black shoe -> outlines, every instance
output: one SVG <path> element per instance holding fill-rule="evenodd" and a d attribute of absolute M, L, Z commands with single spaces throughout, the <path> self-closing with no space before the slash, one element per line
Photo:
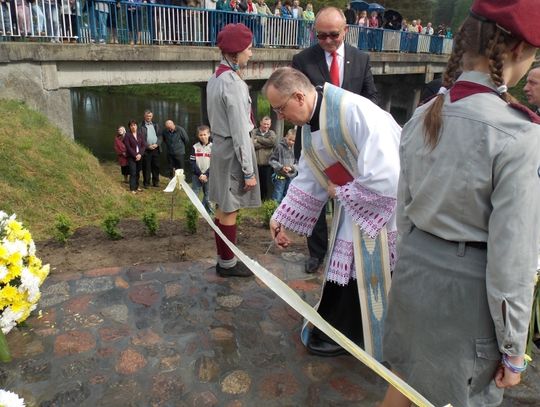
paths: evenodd
<path fill-rule="evenodd" d="M 155 183 L 154 182 L 153 187 L 159 188 L 159 183 Z"/>
<path fill-rule="evenodd" d="M 319 356 L 328 357 L 333 357 L 348 354 L 346 350 L 329 338 L 327 340 L 323 340 L 316 332 L 312 332 L 309 339 L 306 347 L 309 353 Z"/>
<path fill-rule="evenodd" d="M 222 277 L 249 277 L 254 276 L 250 269 L 241 262 L 237 262 L 237 264 L 230 268 L 224 268 L 217 264 L 216 265 L 216 273 Z"/>
<path fill-rule="evenodd" d="M 310 274 L 314 273 L 318 271 L 320 265 L 322 264 L 323 260 L 318 258 L 313 257 L 309 257 L 305 262 L 305 272 L 309 274 Z"/>

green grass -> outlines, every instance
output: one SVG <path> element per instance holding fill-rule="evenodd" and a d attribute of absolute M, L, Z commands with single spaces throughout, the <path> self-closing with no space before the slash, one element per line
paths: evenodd
<path fill-rule="evenodd" d="M 0 209 L 9 214 L 16 213 L 18 218 L 29 228 L 35 240 L 42 240 L 54 237 L 57 218 L 61 214 L 69 218 L 74 228 L 91 225 L 100 226 L 106 217 L 116 214 L 122 219 L 135 219 L 140 220 L 141 214 L 150 211 L 155 212 L 159 220 L 170 219 L 171 208 L 173 197 L 157 189 L 150 189 L 140 194 L 132 195 L 122 180 L 118 165 L 114 163 L 100 163 L 86 148 L 67 138 L 42 115 L 30 109 L 22 102 L 0 100 L 0 115 L 9 126 L 0 126 L 0 133 Z M 183 218 L 188 200 L 184 193 L 174 193 L 173 219 Z M 248 217 L 256 217 L 262 219 L 262 210 L 250 210 L 243 213 Z M 167 179 L 163 178 L 162 184 L 166 185 Z"/>

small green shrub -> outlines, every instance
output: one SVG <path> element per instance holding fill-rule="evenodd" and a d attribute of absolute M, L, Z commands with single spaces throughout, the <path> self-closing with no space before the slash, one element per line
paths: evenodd
<path fill-rule="evenodd" d="M 55 230 L 54 237 L 60 242 L 65 244 L 71 235 L 73 234 L 72 229 L 72 222 L 67 216 L 63 214 L 59 214 L 56 219 L 55 226 L 54 224 Z"/>
<path fill-rule="evenodd" d="M 262 207 L 262 211 L 264 226 L 267 227 L 273 214 L 277 208 L 278 207 L 278 203 L 276 201 L 272 200 L 266 200 L 265 202 L 264 200 Z"/>
<path fill-rule="evenodd" d="M 243 214 L 241 210 L 238 210 L 237 216 L 236 219 L 236 225 L 239 226 L 241 225 L 244 219 L 244 218 Z"/>
<path fill-rule="evenodd" d="M 149 234 L 152 236 L 156 235 L 159 225 L 157 218 L 156 212 L 152 210 L 149 210 L 143 214 L 142 220 L 146 227 Z"/>
<path fill-rule="evenodd" d="M 103 227 L 105 232 L 110 239 L 114 240 L 118 240 L 122 238 L 122 234 L 120 232 L 117 228 L 117 226 L 120 220 L 119 216 L 115 214 L 111 214 L 107 215 L 103 222 Z"/>
<path fill-rule="evenodd" d="M 199 214 L 197 210 L 191 202 L 186 205 L 185 213 L 186 225 L 187 230 L 190 234 L 194 234 L 197 232 L 198 224 L 198 220 Z"/>

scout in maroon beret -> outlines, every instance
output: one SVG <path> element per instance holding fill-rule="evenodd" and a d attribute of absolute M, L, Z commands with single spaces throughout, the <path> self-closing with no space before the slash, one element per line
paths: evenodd
<path fill-rule="evenodd" d="M 246 66 L 252 54 L 251 48 L 253 36 L 249 28 L 240 23 L 227 25 L 218 33 L 217 44 L 222 54 L 222 60 L 215 73 L 209 80 L 207 86 L 207 111 L 213 140 L 209 182 L 209 200 L 216 205 L 215 223 L 228 240 L 235 244 L 237 237 L 237 226 L 236 222 L 238 211 L 243 208 L 261 206 L 255 150 L 250 135 L 254 123 L 248 86 L 241 77 L 241 69 Z M 238 260 L 232 251 L 219 235 L 215 233 L 217 261 L 215 269 L 217 274 L 222 277 L 251 277 L 253 274 L 247 266 Z"/>
<path fill-rule="evenodd" d="M 400 237 L 398 262 L 393 275 L 384 329 L 383 356 L 394 372 L 436 406 L 497 406 L 502 403 L 504 390 L 518 384 L 527 366 L 525 356 L 540 241 L 538 222 L 540 218 L 540 129 L 538 116 L 517 102 L 508 92 L 528 72 L 540 43 L 540 9 L 538 0 L 475 0 L 454 41 L 454 46 L 437 96 L 417 109 L 402 130 L 400 150 L 401 173 L 397 206 L 398 229 Z M 411 401 L 391 385 L 380 407 L 410 407 Z"/>

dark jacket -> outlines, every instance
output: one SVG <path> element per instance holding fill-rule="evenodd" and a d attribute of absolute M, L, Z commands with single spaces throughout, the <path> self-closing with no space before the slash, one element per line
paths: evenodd
<path fill-rule="evenodd" d="M 129 130 L 124 137 L 124 143 L 126 147 L 126 152 L 128 157 L 135 158 L 137 154 L 138 154 L 143 155 L 146 149 L 146 143 L 145 138 L 139 128 L 137 131 L 137 141 Z M 137 145 L 139 148 L 139 152 L 137 153 Z"/>
<path fill-rule="evenodd" d="M 359 50 L 345 43 L 344 70 L 344 76 L 342 84 L 342 88 L 365 97 L 377 104 L 377 91 L 371 70 L 369 54 Z M 322 85 L 326 82 L 331 82 L 328 66 L 326 62 L 324 50 L 317 44 L 295 55 L 292 61 L 292 67 L 304 73 L 309 79 L 314 86 Z"/>
<path fill-rule="evenodd" d="M 163 129 L 162 134 L 162 139 L 166 146 L 168 154 L 174 156 L 178 156 L 182 157 L 185 155 L 186 147 L 189 142 L 189 138 L 185 130 L 181 126 L 175 125 L 175 130 L 171 132 L 166 128 Z"/>
<path fill-rule="evenodd" d="M 156 123 L 152 123 L 154 127 L 158 141 L 157 142 L 158 146 L 157 148 L 161 153 L 163 138 L 162 140 L 161 130 L 158 124 Z M 147 142 L 147 131 L 144 120 L 143 122 L 142 120 L 138 128 L 143 136 L 146 144 Z"/>
<path fill-rule="evenodd" d="M 296 162 L 293 149 L 289 148 L 286 139 L 282 139 L 278 145 L 274 149 L 269 159 L 269 163 L 272 167 L 275 173 L 279 175 L 285 175 L 290 178 L 295 177 L 298 173 L 296 166 Z M 292 167 L 292 171 L 286 174 L 280 170 L 285 166 Z"/>
<path fill-rule="evenodd" d="M 342 88 L 365 97 L 377 104 L 377 92 L 371 70 L 369 54 L 359 50 L 345 43 L 344 48 L 344 77 L 342 83 Z M 318 43 L 308 48 L 293 56 L 292 63 L 292 67 L 300 71 L 306 75 L 314 86 L 322 85 L 326 82 L 331 83 L 330 75 L 324 51 Z M 299 158 L 301 149 L 301 127 L 299 127 L 294 148 L 296 157 Z"/>

